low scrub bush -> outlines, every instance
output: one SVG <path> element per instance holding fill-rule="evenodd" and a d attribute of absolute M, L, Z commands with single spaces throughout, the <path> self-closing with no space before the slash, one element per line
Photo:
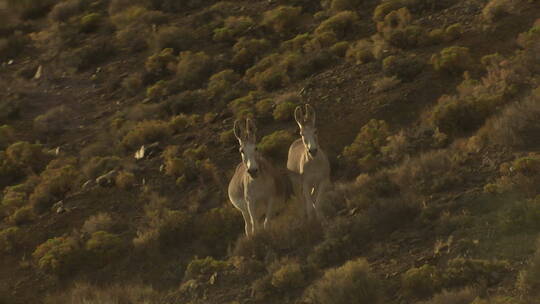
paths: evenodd
<path fill-rule="evenodd" d="M 67 165 L 56 168 L 52 167 L 49 167 L 40 174 L 40 182 L 36 187 L 28 199 L 36 212 L 41 213 L 46 211 L 56 202 L 64 198 L 67 193 L 75 186 L 79 176 L 79 173 L 76 168 L 71 165 Z"/>
<path fill-rule="evenodd" d="M 401 289 L 404 295 L 415 298 L 425 298 L 431 295 L 439 289 L 441 284 L 440 279 L 440 275 L 435 267 L 426 264 L 421 267 L 417 268 L 411 268 L 401 276 Z"/>
<path fill-rule="evenodd" d="M 540 196 L 535 197 L 537 198 L 529 199 L 517 200 L 513 202 L 508 202 L 498 214 L 498 228 L 502 230 L 502 232 L 508 233 L 535 232 L 540 231 L 540 226 L 538 221 L 540 220 Z"/>
<path fill-rule="evenodd" d="M 198 122 L 200 117 L 196 114 L 188 115 L 182 113 L 182 114 L 177 115 L 172 117 L 169 123 L 171 129 L 176 133 L 180 133 L 191 127 L 192 127 L 196 126 Z"/>
<path fill-rule="evenodd" d="M 486 260 L 476 259 L 454 258 L 448 262 L 447 266 L 442 276 L 444 282 L 444 286 L 453 287 L 462 287 L 471 284 L 477 284 L 482 282 L 487 283 L 487 286 L 491 286 L 500 282 L 504 275 L 509 272 L 509 265 L 506 261 L 494 260 L 490 261 Z"/>
<path fill-rule="evenodd" d="M 8 0 L 6 1 L 8 9 L 9 9 L 19 15 L 23 19 L 35 19 L 46 15 L 50 10 L 58 1 L 56 0 L 45 0 L 41 1 L 33 0 Z"/>
<path fill-rule="evenodd" d="M 122 144 L 126 147 L 132 149 L 138 148 L 142 145 L 164 140 L 168 139 L 171 136 L 172 132 L 168 123 L 163 121 L 155 120 L 147 120 L 149 121 L 144 121 L 137 124 L 124 136 L 122 140 Z"/>
<path fill-rule="evenodd" d="M 289 147 L 296 138 L 293 134 L 284 130 L 280 130 L 273 133 L 263 137 L 258 145 L 259 150 L 264 154 L 269 156 L 275 159 L 285 159 Z"/>
<path fill-rule="evenodd" d="M 104 157 L 96 156 L 89 159 L 83 167 L 82 171 L 88 179 L 94 179 L 112 170 L 119 168 L 121 160 L 119 157 L 113 156 L 108 156 Z"/>
<path fill-rule="evenodd" d="M 263 15 L 262 25 L 272 29 L 275 32 L 282 35 L 286 35 L 297 30 L 301 15 L 302 7 L 286 6 L 279 6 L 271 10 L 265 12 Z"/>
<path fill-rule="evenodd" d="M 273 265 L 276 270 L 272 272 L 271 283 L 278 291 L 285 292 L 303 287 L 306 283 L 305 275 L 300 264 L 297 261 L 285 259 L 276 263 L 279 265 Z"/>
<path fill-rule="evenodd" d="M 433 296 L 434 297 L 424 302 L 420 302 L 419 304 L 483 304 L 484 302 L 480 300 L 476 300 L 478 296 L 478 292 L 477 292 L 471 288 L 464 288 L 464 289 L 448 291 L 446 290 Z"/>
<path fill-rule="evenodd" d="M 79 0 L 69 0 L 67 1 L 63 1 L 56 4 L 52 9 L 48 15 L 49 19 L 55 22 L 67 22 L 71 18 L 79 14 L 83 8 L 83 3 Z"/>
<path fill-rule="evenodd" d="M 89 217 L 84 223 L 81 229 L 81 232 L 90 235 L 94 234 L 96 232 L 101 231 L 110 232 L 114 224 L 112 217 L 107 213 L 102 212 L 95 215 Z"/>
<path fill-rule="evenodd" d="M 537 240 L 536 252 L 528 262 L 525 268 L 520 271 L 518 277 L 517 281 L 516 286 L 524 296 L 538 296 L 540 291 L 540 240 Z"/>
<path fill-rule="evenodd" d="M 92 262 L 99 267 L 104 266 L 112 262 L 121 256 L 125 248 L 125 245 L 122 239 L 117 235 L 109 233 L 105 231 L 95 231 L 86 242 L 85 246 L 86 254 L 88 254 Z"/>
<path fill-rule="evenodd" d="M 0 38 L 0 59 L 5 60 L 17 57 L 19 55 L 28 47 L 31 41 L 26 35 L 20 32 L 15 32 L 14 34 L 9 36 L 5 38 Z"/>
<path fill-rule="evenodd" d="M 66 275 L 72 272 L 78 267 L 80 267 L 82 251 L 78 242 L 74 237 L 57 237 L 48 240 L 37 247 L 32 255 L 36 263 L 38 268 L 46 272 L 59 275 Z"/>
<path fill-rule="evenodd" d="M 235 72 L 231 69 L 226 69 L 211 76 L 209 79 L 206 91 L 210 94 L 210 97 L 218 100 L 222 100 L 227 102 L 239 96 L 240 92 L 235 88 L 235 84 L 241 79 L 240 75 Z"/>
<path fill-rule="evenodd" d="M 34 130 L 43 134 L 52 135 L 57 135 L 62 133 L 68 129 L 68 119 L 73 117 L 73 111 L 69 108 L 62 105 L 49 110 L 44 114 L 40 115 L 34 119 Z"/>
<path fill-rule="evenodd" d="M 379 164 L 382 151 L 381 148 L 386 145 L 388 136 L 390 135 L 386 122 L 379 120 L 372 120 L 363 126 L 351 145 L 345 147 L 343 151 L 343 155 L 348 162 L 363 170 L 371 171 Z"/>
<path fill-rule="evenodd" d="M 248 68 L 254 64 L 257 59 L 262 57 L 270 48 L 271 50 L 271 45 L 269 41 L 265 39 L 250 39 L 242 37 L 234 44 L 233 48 L 234 56 L 233 54 L 232 62 L 234 66 L 240 69 L 244 69 Z"/>
<path fill-rule="evenodd" d="M 358 0 L 324 0 L 326 1 L 321 1 L 324 7 L 328 6 L 327 7 L 333 12 L 337 12 L 347 10 L 353 10 L 357 8 L 362 4 L 362 2 Z"/>
<path fill-rule="evenodd" d="M 175 53 L 186 51 L 192 47 L 196 40 L 196 37 L 193 30 L 189 28 L 185 27 L 169 26 L 164 26 L 159 28 L 157 32 L 155 32 L 151 38 L 150 44 L 157 53 L 166 48 L 170 48 L 173 49 Z"/>
<path fill-rule="evenodd" d="M 12 213 L 8 218 L 8 222 L 10 222 L 18 226 L 30 223 L 36 218 L 36 216 L 32 207 L 33 206 L 26 206 L 19 208 Z"/>
<path fill-rule="evenodd" d="M 115 177 L 115 185 L 121 189 L 128 189 L 132 188 L 135 184 L 136 182 L 136 178 L 134 174 L 130 172 L 121 170 Z"/>
<path fill-rule="evenodd" d="M 202 276 L 209 278 L 212 274 L 216 273 L 220 273 L 226 270 L 232 266 L 228 262 L 224 261 L 215 260 L 214 258 L 210 257 L 204 258 L 196 258 L 191 261 L 188 265 L 185 274 L 185 279 L 196 279 Z"/>
<path fill-rule="evenodd" d="M 343 266 L 325 271 L 323 277 L 316 281 L 307 291 L 307 296 L 313 303 L 328 304 L 363 303 L 381 303 L 382 299 L 381 292 L 381 285 L 379 281 L 371 272 L 368 262 L 363 258 L 362 258 L 345 263 Z"/>
<path fill-rule="evenodd" d="M 424 63 L 415 56 L 400 56 L 392 55 L 387 57 L 383 61 L 383 72 L 388 76 L 396 76 L 400 79 L 404 81 L 410 81 L 414 79 L 417 75 L 421 73 L 424 67 Z"/>
<path fill-rule="evenodd" d="M 358 17 L 356 13 L 352 11 L 343 11 L 336 14 L 322 22 L 315 30 L 315 35 L 320 35 L 325 32 L 333 32 L 338 39 L 343 39 L 349 35 L 347 34 L 355 33 L 358 26 Z"/>
<path fill-rule="evenodd" d="M 473 67 L 473 60 L 469 52 L 469 49 L 465 47 L 454 46 L 443 49 L 439 54 L 434 54 L 431 58 L 431 63 L 436 71 L 443 71 L 452 74 L 458 74 Z"/>
<path fill-rule="evenodd" d="M 373 43 L 367 39 L 363 39 L 356 42 L 347 50 L 346 55 L 346 59 L 351 62 L 358 64 L 362 64 L 367 63 L 375 59 L 372 51 L 373 47 Z"/>
<path fill-rule="evenodd" d="M 500 19 L 505 16 L 509 15 L 513 11 L 517 1 L 511 0 L 490 0 L 484 7 L 482 10 L 482 16 L 486 21 L 490 22 L 494 22 Z"/>
<path fill-rule="evenodd" d="M 230 244 L 234 242 L 244 231 L 244 222 L 241 214 L 235 208 L 229 207 L 223 208 L 214 208 L 206 212 L 198 219 L 195 222 L 197 233 L 197 239 L 209 248 L 212 248 L 212 253 L 219 254 L 225 252 Z M 212 225 L 207 224 L 212 222 Z"/>
<path fill-rule="evenodd" d="M 180 52 L 178 63 L 176 67 L 176 77 L 175 81 L 178 82 L 178 86 L 181 88 L 191 89 L 200 87 L 204 81 L 206 81 L 211 74 L 213 69 L 213 63 L 209 55 L 203 52 L 199 52 L 195 53 L 190 51 Z"/>
<path fill-rule="evenodd" d="M 500 169 L 501 177 L 497 180 L 495 185 L 500 189 L 500 192 L 504 192 L 511 191 L 519 194 L 523 197 L 534 197 L 540 193 L 536 186 L 540 180 L 540 156 L 532 153 L 531 155 L 519 158 L 511 162 L 501 164 Z"/>
<path fill-rule="evenodd" d="M 117 53 L 117 50 L 114 45 L 108 39 L 104 38 L 100 38 L 95 40 L 94 40 L 92 44 L 87 44 L 81 47 L 75 49 L 68 54 L 67 63 L 71 66 L 76 68 L 77 70 L 82 71 L 103 63 L 109 59 Z"/>
<path fill-rule="evenodd" d="M 393 77 L 385 77 L 378 79 L 373 82 L 373 92 L 376 93 L 384 92 L 392 89 L 399 85 L 402 81 L 395 76 L 391 76 Z"/>
<path fill-rule="evenodd" d="M 223 26 L 214 30 L 213 40 L 217 42 L 234 42 L 238 38 L 248 33 L 255 24 L 252 18 L 248 16 L 230 16 L 225 19 Z"/>
<path fill-rule="evenodd" d="M 0 128 L 0 150 L 4 150 L 7 147 L 14 141 L 15 137 L 15 133 L 13 128 L 7 125 L 1 125 Z"/>
<path fill-rule="evenodd" d="M 293 116 L 294 110 L 301 102 L 300 96 L 295 93 L 287 93 L 280 96 L 276 99 L 276 106 L 273 112 L 273 116 L 275 120 L 279 120 L 283 121 L 290 120 Z"/>
<path fill-rule="evenodd" d="M 386 15 L 383 21 L 377 23 L 377 29 L 379 34 L 391 45 L 398 48 L 413 48 L 426 42 L 427 38 L 426 30 L 419 26 L 412 25 L 412 16 L 407 8 L 403 7 L 403 8 L 393 11 Z"/>
<path fill-rule="evenodd" d="M 261 98 L 261 94 L 256 91 L 252 91 L 245 96 L 235 99 L 228 103 L 228 107 L 232 112 L 237 119 L 241 119 L 249 117 L 253 117 L 255 110 L 255 105 L 257 100 Z"/>
<path fill-rule="evenodd" d="M 174 55 L 174 50 L 171 48 L 165 48 L 159 52 L 148 57 L 145 63 L 145 68 L 147 72 L 151 74 L 155 77 L 166 77 L 172 75 L 176 71 L 176 67 L 178 60 L 177 56 Z"/>

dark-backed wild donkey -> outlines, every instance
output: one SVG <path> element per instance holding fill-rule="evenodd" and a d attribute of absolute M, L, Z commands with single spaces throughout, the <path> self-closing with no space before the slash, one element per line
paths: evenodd
<path fill-rule="evenodd" d="M 245 223 L 245 232 L 247 236 L 250 236 L 263 227 L 267 227 L 271 219 L 275 212 L 274 208 L 282 205 L 286 198 L 285 188 L 278 172 L 257 150 L 256 145 L 256 129 L 252 120 L 246 118 L 245 123 L 241 123 L 237 120 L 234 124 L 234 134 L 239 142 L 242 161 L 236 168 L 236 170 L 229 184 L 228 190 L 229 198 L 234 206 L 242 213 Z"/>
<path fill-rule="evenodd" d="M 315 124 L 316 115 L 314 110 L 309 104 L 305 104 L 304 110 L 299 106 L 295 109 L 294 116 L 300 130 L 301 137 L 292 143 L 289 149 L 287 165 L 288 172 L 293 186 L 294 194 L 304 207 L 305 215 L 308 219 L 313 218 L 314 211 L 316 217 L 322 220 L 321 207 L 321 199 L 322 195 L 330 185 L 330 165 L 327 157 L 324 151 L 319 147 L 317 131 Z"/>

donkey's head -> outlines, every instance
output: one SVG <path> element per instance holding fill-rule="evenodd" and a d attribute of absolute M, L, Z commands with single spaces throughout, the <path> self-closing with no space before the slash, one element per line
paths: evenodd
<path fill-rule="evenodd" d="M 236 120 L 234 124 L 234 134 L 238 141 L 240 146 L 239 151 L 241 154 L 242 160 L 246 167 L 248 173 L 252 178 L 256 178 L 259 170 L 259 167 L 257 155 L 258 154 L 256 144 L 256 128 L 254 122 L 248 118 L 244 121 Z"/>
<path fill-rule="evenodd" d="M 301 106 L 296 107 L 294 114 L 295 119 L 300 129 L 300 133 L 305 148 L 308 152 L 311 157 L 315 157 L 319 149 L 317 130 L 315 126 L 315 119 L 316 117 L 314 108 L 307 103 L 303 109 Z"/>

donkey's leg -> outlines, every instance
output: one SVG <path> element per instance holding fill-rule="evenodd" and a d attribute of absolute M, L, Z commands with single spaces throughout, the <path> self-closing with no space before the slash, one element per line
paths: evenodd
<path fill-rule="evenodd" d="M 270 197 L 267 201 L 267 205 L 266 214 L 264 222 L 264 228 L 267 229 L 269 228 L 270 224 L 270 222 L 273 216 L 274 208 L 275 204 L 274 203 L 276 199 L 275 197 Z"/>
<path fill-rule="evenodd" d="M 325 221 L 324 215 L 322 213 L 322 207 L 324 195 L 329 189 L 331 185 L 331 184 L 330 180 L 326 179 L 322 181 L 314 188 L 313 198 L 314 196 L 314 207 L 317 218 L 322 221 Z"/>
<path fill-rule="evenodd" d="M 250 219 L 252 227 L 252 233 L 254 234 L 262 228 L 262 224 L 261 217 L 257 213 L 256 206 L 256 202 L 251 201 L 253 200 L 248 200 L 247 203 Z"/>
<path fill-rule="evenodd" d="M 289 175 L 291 182 L 293 190 L 293 193 L 297 202 L 296 202 L 300 207 L 300 211 L 305 218 L 307 215 L 305 205 L 304 195 L 302 189 L 302 184 L 301 179 L 299 174 L 295 173 L 290 173 Z"/>
<path fill-rule="evenodd" d="M 244 211 L 241 211 L 243 218 L 245 222 L 245 232 L 247 237 L 250 237 L 252 234 L 252 227 L 251 218 L 248 211 L 246 210 L 242 210 Z"/>
<path fill-rule="evenodd" d="M 310 220 L 313 216 L 314 208 L 312 192 L 313 187 L 311 184 L 303 182 L 302 187 L 304 201 L 304 204 L 306 212 L 307 219 Z"/>

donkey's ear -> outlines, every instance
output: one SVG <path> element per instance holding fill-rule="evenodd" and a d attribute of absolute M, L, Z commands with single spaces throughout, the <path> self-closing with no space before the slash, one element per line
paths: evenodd
<path fill-rule="evenodd" d="M 246 137 L 253 141 L 256 141 L 256 135 L 257 129 L 255 124 L 253 120 L 249 118 L 247 118 L 246 121 Z"/>
<path fill-rule="evenodd" d="M 235 120 L 233 129 L 234 135 L 237 139 L 238 141 L 242 141 L 242 132 L 239 120 Z"/>
<path fill-rule="evenodd" d="M 302 112 L 302 108 L 301 106 L 297 106 L 295 109 L 294 113 L 294 117 L 298 125 L 302 128 L 304 124 L 304 117 L 305 117 L 303 113 Z"/>
<path fill-rule="evenodd" d="M 305 118 L 306 123 L 308 123 L 314 126 L 315 125 L 316 115 L 314 108 L 309 104 L 306 104 L 305 107 L 306 111 L 304 112 L 306 113 Z"/>

